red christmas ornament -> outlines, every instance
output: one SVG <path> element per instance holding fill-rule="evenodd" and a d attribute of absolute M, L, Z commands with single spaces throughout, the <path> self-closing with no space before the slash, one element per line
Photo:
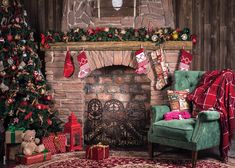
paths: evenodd
<path fill-rule="evenodd" d="M 52 100 L 52 95 L 47 95 L 46 98 L 46 100 Z"/>
<path fill-rule="evenodd" d="M 191 39 L 193 44 L 196 44 L 197 42 L 197 38 L 196 40 L 197 36 L 195 35 L 191 35 Z"/>
<path fill-rule="evenodd" d="M 66 141 L 69 142 L 69 145 L 67 144 L 69 148 L 69 151 L 80 150 L 82 150 L 82 129 L 81 124 L 77 122 L 77 119 L 75 115 L 73 114 L 75 113 L 71 113 L 71 114 L 68 118 L 69 121 L 64 125 L 64 133 L 70 136 L 70 141 Z"/>
<path fill-rule="evenodd" d="M 16 66 L 14 65 L 10 68 L 13 70 L 17 69 L 16 68 Z"/>
<path fill-rule="evenodd" d="M 7 101 L 8 104 L 12 104 L 14 101 L 15 100 L 11 98 L 10 97 Z"/>
<path fill-rule="evenodd" d="M 7 35 L 7 39 L 10 43 L 13 39 L 13 36 L 10 34 Z"/>
<path fill-rule="evenodd" d="M 49 119 L 47 119 L 47 121 L 48 125 L 52 125 L 52 121 Z"/>

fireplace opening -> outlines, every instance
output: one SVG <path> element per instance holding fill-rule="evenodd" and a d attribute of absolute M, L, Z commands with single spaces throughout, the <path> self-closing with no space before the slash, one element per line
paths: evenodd
<path fill-rule="evenodd" d="M 112 147 L 142 146 L 146 144 L 147 140 L 147 126 L 149 122 L 150 101 L 151 91 L 150 81 L 145 74 L 140 75 L 135 73 L 135 70 L 129 67 L 123 66 L 112 66 L 94 70 L 85 80 L 85 98 L 84 129 L 84 143 L 88 145 L 93 144 L 101 143 L 110 145 Z"/>

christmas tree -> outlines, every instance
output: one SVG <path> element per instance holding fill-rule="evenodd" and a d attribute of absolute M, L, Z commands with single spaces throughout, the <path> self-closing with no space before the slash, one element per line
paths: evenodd
<path fill-rule="evenodd" d="M 5 120 L 8 126 L 13 125 L 17 128 L 22 127 L 26 129 L 35 129 L 39 138 L 50 132 L 54 132 L 61 131 L 61 120 L 57 117 L 57 113 L 53 106 L 52 95 L 50 94 L 46 79 L 44 77 L 41 71 L 41 61 L 37 53 L 37 46 L 34 40 L 34 34 L 26 20 L 27 14 L 19 0 L 2 0 L 0 10 L 0 114 Z"/>

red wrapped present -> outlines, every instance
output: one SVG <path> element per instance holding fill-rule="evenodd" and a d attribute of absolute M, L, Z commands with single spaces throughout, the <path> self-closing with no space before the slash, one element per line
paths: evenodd
<path fill-rule="evenodd" d="M 59 134 L 54 135 L 56 134 L 51 134 L 47 137 L 43 137 L 42 139 L 42 143 L 43 143 L 46 149 L 50 151 L 52 155 L 58 153 L 62 153 L 66 152 L 66 135 L 63 133 L 57 133 Z"/>
<path fill-rule="evenodd" d="M 52 159 L 51 158 L 51 152 L 46 150 L 44 152 L 40 153 L 36 153 L 32 155 L 25 155 L 21 154 L 16 156 L 16 162 L 18 162 L 22 164 L 28 165 L 36 163 L 41 162 L 48 160 Z"/>
<path fill-rule="evenodd" d="M 96 145 L 88 146 L 86 149 L 86 158 L 88 159 L 97 160 L 101 160 L 109 157 L 109 146 L 107 145 L 98 144 Z"/>

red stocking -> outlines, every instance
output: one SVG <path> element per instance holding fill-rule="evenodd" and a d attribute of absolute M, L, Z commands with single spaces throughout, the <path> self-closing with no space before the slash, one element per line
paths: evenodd
<path fill-rule="evenodd" d="M 189 70 L 190 65 L 192 61 L 192 54 L 191 54 L 183 49 L 181 49 L 181 53 L 180 60 L 179 69 L 182 70 L 187 70 L 185 71 Z"/>
<path fill-rule="evenodd" d="M 135 52 L 136 59 L 138 64 L 137 70 L 136 68 L 136 73 L 139 74 L 146 74 L 148 71 L 148 64 L 149 62 L 144 52 L 144 49 L 142 48 L 138 50 Z"/>
<path fill-rule="evenodd" d="M 86 55 L 86 54 L 83 50 L 77 57 L 78 63 L 79 61 L 80 69 L 78 75 L 79 78 L 83 78 L 87 76 L 91 71 Z"/>
<path fill-rule="evenodd" d="M 71 76 L 73 74 L 74 70 L 74 65 L 69 51 L 67 50 L 65 61 L 64 66 L 64 77 L 68 77 L 67 78 Z"/>

